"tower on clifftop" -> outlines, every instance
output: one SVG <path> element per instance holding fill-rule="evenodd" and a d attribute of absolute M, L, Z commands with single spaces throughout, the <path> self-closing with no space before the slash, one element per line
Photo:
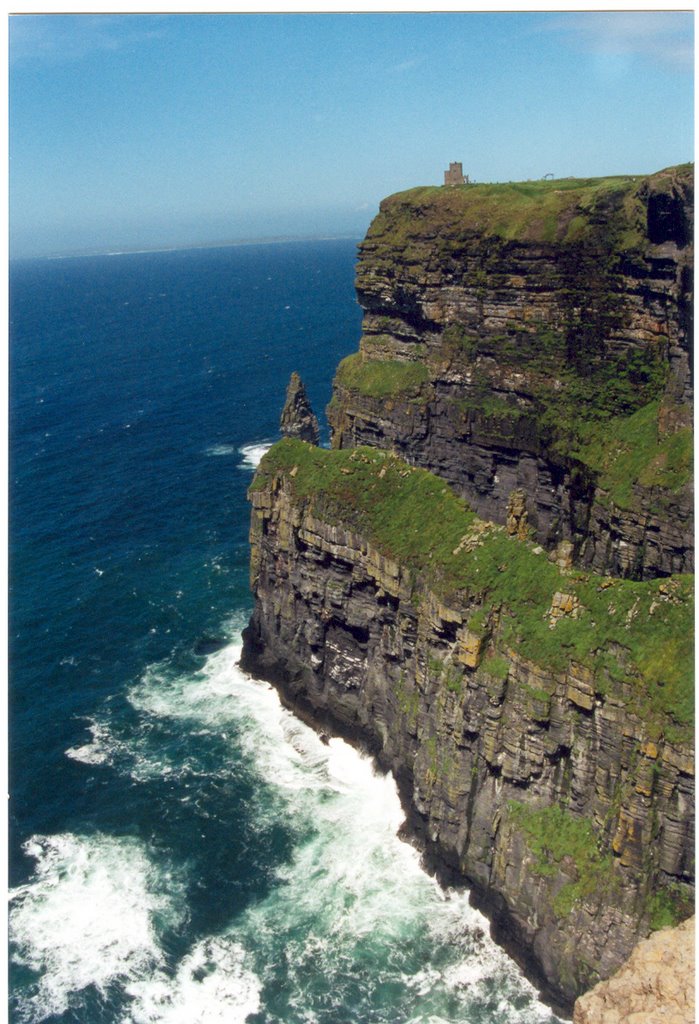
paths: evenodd
<path fill-rule="evenodd" d="M 449 186 L 468 184 L 468 176 L 464 177 L 461 162 L 450 162 L 449 169 L 444 172 L 444 185 Z"/>

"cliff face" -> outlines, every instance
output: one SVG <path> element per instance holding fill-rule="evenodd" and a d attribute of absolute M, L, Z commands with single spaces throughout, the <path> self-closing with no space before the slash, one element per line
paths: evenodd
<path fill-rule="evenodd" d="M 376 451 L 328 452 L 284 441 L 266 457 L 252 488 L 252 583 L 257 603 L 245 639 L 243 666 L 275 681 L 295 709 L 363 740 L 395 774 L 414 823 L 437 861 L 471 884 L 499 927 L 499 935 L 525 953 L 526 965 L 560 1004 L 570 1007 L 576 995 L 615 970 L 655 921 L 687 912 L 692 900 L 694 771 L 691 740 L 691 587 L 679 577 L 647 584 L 594 577 L 554 566 L 534 543 L 509 536 L 504 528 L 477 519 L 436 477 Z M 659 670 L 661 636 L 665 637 L 666 666 Z"/>
<path fill-rule="evenodd" d="M 513 490 L 524 490 L 528 525 L 545 547 L 571 541 L 575 560 L 593 570 L 637 579 L 693 570 L 691 463 L 691 324 L 693 192 L 691 168 L 675 168 L 646 179 L 614 179 L 412 190 L 385 200 L 360 249 L 356 291 L 365 312 L 360 352 L 341 363 L 328 413 L 337 448 L 366 444 L 391 450 L 447 479 L 481 516 L 505 523 Z"/>
<path fill-rule="evenodd" d="M 333 431 L 333 452 L 287 438 L 265 455 L 251 488 L 253 618 L 244 635 L 243 666 L 275 682 L 296 711 L 366 744 L 396 776 L 411 822 L 436 866 L 469 884 L 503 940 L 556 1002 L 570 1009 L 578 994 L 615 972 L 647 932 L 689 915 L 694 894 L 693 626 L 692 536 L 691 351 L 692 184 L 690 168 L 675 168 L 646 179 L 611 179 L 414 190 L 385 200 L 361 248 L 356 287 L 366 314 L 360 351 L 340 364 L 328 413 Z"/>

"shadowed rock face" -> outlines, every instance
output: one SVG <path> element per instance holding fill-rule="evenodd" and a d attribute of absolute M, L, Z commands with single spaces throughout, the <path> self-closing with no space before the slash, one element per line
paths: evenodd
<path fill-rule="evenodd" d="M 280 429 L 283 436 L 299 439 L 318 446 L 319 440 L 319 428 L 317 418 L 313 412 L 300 376 L 294 371 L 291 376 L 287 390 L 285 403 L 281 416 Z"/>
<path fill-rule="evenodd" d="M 575 1003 L 574 1024 L 661 1024 L 695 1024 L 695 918 L 693 917 L 674 929 L 664 929 L 638 945 L 627 963 L 613 978 L 598 985 Z"/>
<path fill-rule="evenodd" d="M 694 885 L 694 760 L 691 719 L 691 579 L 680 576 L 693 568 L 691 444 L 692 172 L 685 166 L 646 178 L 415 190 L 385 199 L 360 251 L 356 288 L 365 313 L 360 351 L 339 366 L 330 407 L 333 453 L 283 441 L 265 458 L 252 486 L 251 579 L 256 608 L 244 636 L 242 666 L 273 682 L 299 715 L 368 747 L 396 776 L 412 830 L 444 877 L 467 882 L 500 938 L 556 1003 L 570 1011 L 579 994 L 614 974 L 651 929 L 692 912 Z M 463 527 L 439 550 L 447 525 L 439 500 L 455 493 L 468 501 Z M 293 375 L 282 420 L 283 434 L 304 437 L 283 424 L 306 420 L 307 401 Z M 422 468 L 435 475 L 430 498 L 419 487 Z M 389 477 L 402 489 L 376 505 Z"/>

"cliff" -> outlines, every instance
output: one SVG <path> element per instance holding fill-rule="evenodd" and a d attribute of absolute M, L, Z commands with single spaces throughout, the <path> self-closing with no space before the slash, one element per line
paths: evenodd
<path fill-rule="evenodd" d="M 361 250 L 356 283 L 365 314 L 360 352 L 340 364 L 331 401 L 332 452 L 286 438 L 265 455 L 251 487 L 251 581 L 256 606 L 244 639 L 242 665 L 274 682 L 298 714 L 366 745 L 396 777 L 411 825 L 433 865 L 453 881 L 467 882 L 505 943 L 557 1006 L 570 1010 L 577 995 L 614 973 L 648 932 L 691 914 L 694 894 L 693 623 L 691 460 L 691 176 L 685 167 L 649 178 L 418 190 L 385 200 Z"/>
<path fill-rule="evenodd" d="M 691 332 L 693 195 L 692 168 L 688 165 L 645 178 L 618 178 L 416 189 L 385 199 L 360 248 L 356 290 L 365 314 L 360 350 L 340 364 L 328 413 L 336 448 L 365 444 L 389 449 L 447 479 L 480 515 L 504 524 L 513 491 L 523 490 L 528 525 L 543 546 L 571 543 L 574 559 L 596 571 L 638 579 L 693 570 L 691 402 Z"/>
<path fill-rule="evenodd" d="M 509 536 L 504 528 L 478 519 L 439 478 L 374 449 L 330 453 L 287 439 L 265 456 L 252 487 L 252 584 L 257 604 L 245 638 L 243 666 L 275 681 L 296 709 L 364 742 L 396 776 L 414 823 L 435 858 L 473 885 L 506 936 L 527 952 L 528 966 L 562 1005 L 618 967 L 653 923 L 682 916 L 692 902 L 694 771 L 692 749 L 691 583 L 680 577 L 646 583 L 610 579 L 558 568 L 535 543 Z"/>

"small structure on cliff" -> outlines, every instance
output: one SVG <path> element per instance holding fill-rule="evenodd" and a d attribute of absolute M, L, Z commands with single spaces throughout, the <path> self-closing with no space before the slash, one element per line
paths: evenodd
<path fill-rule="evenodd" d="M 461 162 L 450 162 L 449 169 L 444 172 L 444 186 L 452 186 L 464 184 L 468 184 L 469 180 L 468 176 L 464 176 Z"/>
<path fill-rule="evenodd" d="M 285 402 L 280 421 L 280 429 L 283 436 L 300 439 L 315 445 L 319 445 L 319 427 L 317 418 L 313 412 L 302 381 L 298 373 L 293 371 L 287 389 Z"/>

